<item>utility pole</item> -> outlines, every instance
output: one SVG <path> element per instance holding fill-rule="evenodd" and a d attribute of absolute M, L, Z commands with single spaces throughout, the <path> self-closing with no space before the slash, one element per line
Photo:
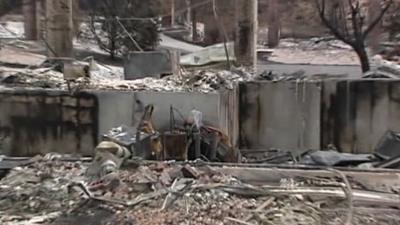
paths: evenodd
<path fill-rule="evenodd" d="M 381 33 L 383 32 L 382 25 L 381 23 L 375 26 L 375 27 L 370 34 L 367 39 L 367 43 L 370 48 L 372 52 L 370 53 L 374 54 L 377 54 L 379 49 L 379 44 L 381 40 Z M 381 0 L 369 0 L 368 11 L 368 22 L 370 23 L 375 20 L 379 14 L 381 6 Z"/>
<path fill-rule="evenodd" d="M 175 0 L 170 0 L 171 2 L 171 27 L 174 27 L 175 25 Z"/>
<path fill-rule="evenodd" d="M 258 30 L 258 0 L 236 0 L 235 4 L 236 12 L 236 24 L 235 47 L 235 53 L 238 64 L 242 66 L 253 66 L 255 71 L 257 64 L 257 36 Z"/>
<path fill-rule="evenodd" d="M 195 0 L 190 0 L 191 4 L 191 14 L 192 30 L 192 40 L 193 42 L 197 42 L 198 40 L 197 23 L 197 12 L 195 8 L 194 9 L 194 4 Z"/>
<path fill-rule="evenodd" d="M 189 24 L 190 22 L 191 24 L 191 16 L 192 18 L 191 13 L 191 4 L 192 0 L 185 0 L 186 6 L 186 20 L 185 22 Z"/>
<path fill-rule="evenodd" d="M 73 35 L 72 4 L 72 0 L 46 0 L 46 27 L 47 36 L 48 57 L 73 57 Z"/>
<path fill-rule="evenodd" d="M 279 45 L 280 37 L 280 26 L 279 13 L 279 9 L 278 0 L 269 0 L 268 13 L 268 46 L 271 48 L 277 47 Z"/>
<path fill-rule="evenodd" d="M 23 3 L 24 24 L 25 34 L 25 39 L 30 40 L 38 40 L 40 35 L 40 23 L 41 19 L 40 10 L 40 1 L 38 0 L 24 0 Z"/>

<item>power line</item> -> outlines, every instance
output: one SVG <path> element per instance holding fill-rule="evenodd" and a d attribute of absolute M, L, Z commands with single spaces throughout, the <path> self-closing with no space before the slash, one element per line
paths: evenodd
<path fill-rule="evenodd" d="M 129 32 L 121 22 L 118 17 L 117 20 L 117 21 L 121 27 L 122 27 L 124 31 L 128 36 L 131 40 L 135 46 L 139 51 L 143 52 L 143 50 L 138 43 L 132 36 Z"/>
<path fill-rule="evenodd" d="M 152 17 L 132 17 L 122 18 L 118 18 L 118 20 L 123 21 L 154 21 L 158 19 L 172 16 L 171 12 L 167 14 L 164 14 Z M 190 10 L 192 10 L 203 6 L 208 4 L 212 3 L 213 0 L 206 0 L 199 3 L 194 4 L 191 6 L 181 9 L 175 11 L 176 14 L 182 14 Z M 114 20 L 114 18 L 97 18 L 93 20 L 96 21 L 103 21 Z M 82 19 L 81 21 L 87 21 L 86 19 Z"/>
<path fill-rule="evenodd" d="M 121 21 L 148 21 L 153 22 L 158 19 L 173 16 L 171 15 L 173 14 L 169 13 L 168 14 L 164 14 L 156 16 L 150 17 L 135 17 L 117 18 Z M 177 14 L 182 14 L 190 10 L 196 9 L 205 5 L 212 3 L 213 0 L 206 0 L 201 2 L 200 2 L 184 8 L 183 9 L 179 9 L 174 12 Z M 104 21 L 113 20 L 116 18 L 97 18 L 93 21 Z M 6 13 L 9 13 L 25 5 L 27 5 L 27 3 L 23 3 L 16 6 L 16 7 Z M 73 19 L 76 20 L 84 22 L 90 22 L 89 20 L 85 19 L 75 19 L 77 18 Z"/>
<path fill-rule="evenodd" d="M 226 31 L 222 23 L 222 22 L 219 17 L 217 10 L 217 6 L 215 0 L 212 0 L 212 5 L 214 17 L 219 26 L 222 31 L 223 34 L 224 48 L 226 56 L 228 70 L 232 69 L 231 68 L 231 65 L 228 48 L 227 46 L 228 36 Z"/>

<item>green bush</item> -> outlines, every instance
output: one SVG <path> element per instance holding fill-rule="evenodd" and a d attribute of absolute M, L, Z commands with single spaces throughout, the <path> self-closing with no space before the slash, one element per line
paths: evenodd
<path fill-rule="evenodd" d="M 155 18 L 159 12 L 155 11 L 157 7 L 154 2 L 151 3 L 147 1 L 139 0 L 98 0 L 92 5 L 91 16 L 92 20 L 91 25 L 91 29 L 95 36 L 98 43 L 101 48 L 109 53 L 112 58 L 118 55 L 125 54 L 130 51 L 135 51 L 139 50 L 137 46 L 132 39 L 133 38 L 143 50 L 152 50 L 158 45 L 158 33 L 159 21 L 156 19 L 136 19 L 139 18 Z"/>

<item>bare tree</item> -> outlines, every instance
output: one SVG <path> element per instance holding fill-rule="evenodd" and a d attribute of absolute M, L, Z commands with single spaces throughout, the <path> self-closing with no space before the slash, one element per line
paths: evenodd
<path fill-rule="evenodd" d="M 367 20 L 367 10 L 362 3 L 366 1 L 356 0 L 315 0 L 317 10 L 323 23 L 331 32 L 335 37 L 352 47 L 359 57 L 361 63 L 362 71 L 366 72 L 370 70 L 370 65 L 365 43 L 368 36 L 379 23 L 392 4 L 394 0 L 382 0 L 381 7 L 377 9 L 378 11 L 375 18 L 368 23 Z"/>

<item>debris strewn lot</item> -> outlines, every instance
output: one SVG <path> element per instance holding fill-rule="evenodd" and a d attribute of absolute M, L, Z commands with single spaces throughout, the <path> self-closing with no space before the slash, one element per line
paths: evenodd
<path fill-rule="evenodd" d="M 92 158 L 52 154 L 30 158 L 13 158 L 0 155 L 0 225 L 63 225 L 78 224 L 101 225 L 225 225 L 400 225 L 400 158 L 398 151 L 400 144 L 400 134 L 393 131 L 387 132 L 373 154 L 356 155 L 338 152 L 333 145 L 326 151 L 308 151 L 296 156 L 291 151 L 256 149 L 237 149 L 234 142 L 226 130 L 203 123 L 203 113 L 194 109 L 187 118 L 171 104 L 169 118 L 169 131 L 157 130 L 152 122 L 153 105 L 146 105 L 135 98 L 134 127 L 123 125 L 102 136 L 102 141 L 96 148 Z M 124 80 L 121 59 L 114 62 L 105 59 L 107 53 L 99 47 L 87 24 L 83 23 L 80 36 L 74 40 L 75 59 L 60 57 L 45 57 L 48 43 L 23 40 L 23 23 L 0 23 L 0 89 L 25 89 L 58 90 L 74 92 L 81 90 L 102 90 L 204 93 L 233 90 L 239 82 L 253 81 L 286 82 L 344 78 L 348 75 L 308 74 L 302 70 L 292 73 L 284 73 L 268 70 L 257 76 L 245 68 L 215 69 L 225 67 L 236 60 L 233 43 L 220 44 L 207 48 L 191 45 L 161 34 L 161 47 L 179 50 L 189 54 L 176 61 L 173 73 L 159 73 L 156 78 L 150 77 L 134 80 Z M 359 65 L 358 58 L 349 46 L 332 38 L 313 38 L 309 40 L 285 39 L 277 49 L 258 49 L 266 63 L 329 65 Z M 400 76 L 399 50 L 397 46 L 388 45 L 386 50 L 376 57 L 374 68 L 363 78 L 388 78 L 397 80 Z M 0 137 L 0 151 L 3 139 L 10 138 L 6 135 Z M 16 136 L 23 136 L 16 127 Z M 299 98 L 296 84 L 296 99 Z M 225 111 L 217 109 L 219 115 Z"/>
<path fill-rule="evenodd" d="M 274 181 L 256 182 L 245 182 L 246 172 L 258 169 L 249 167 L 243 168 L 212 165 L 201 161 L 181 163 L 173 162 L 155 162 L 136 160 L 127 161 L 120 171 L 98 178 L 94 178 L 86 175 L 87 161 L 66 160 L 61 157 L 45 157 L 29 158 L 27 165 L 11 169 L 5 177 L 0 180 L 0 224 L 160 224 L 283 224 L 319 224 L 374 224 L 379 225 L 400 224 L 398 190 L 393 188 L 391 192 L 385 192 L 364 188 L 357 179 L 357 175 L 341 177 L 341 172 L 322 170 L 318 176 L 314 173 L 307 174 L 306 169 L 303 176 L 286 174 Z M 393 176 L 400 175 L 395 171 L 390 171 Z M 279 171 L 279 167 L 272 170 Z M 332 175 L 327 178 L 327 173 Z M 352 173 L 364 173 L 361 171 Z M 0 162 L 5 163 L 7 159 Z"/>

